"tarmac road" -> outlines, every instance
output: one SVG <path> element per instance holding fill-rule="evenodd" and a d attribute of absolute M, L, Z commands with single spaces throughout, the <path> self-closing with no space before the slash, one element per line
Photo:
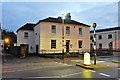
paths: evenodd
<path fill-rule="evenodd" d="M 118 63 L 112 63 L 111 61 L 114 59 L 118 59 L 118 57 L 112 57 L 110 56 L 106 58 L 107 57 L 101 57 L 97 58 L 97 63 L 101 63 L 110 65 L 111 67 L 107 69 L 97 70 L 91 70 L 85 69 L 74 65 L 77 63 L 79 63 L 80 59 L 78 58 L 69 58 L 65 59 L 64 63 L 63 61 L 56 58 L 45 58 L 33 56 L 34 57 L 30 57 L 25 59 L 20 59 L 16 58 L 10 61 L 9 59 L 9 61 L 4 63 L 2 69 L 3 72 L 2 75 L 3 78 L 21 78 L 28 79 L 32 78 L 36 79 L 43 78 L 117 78 L 120 76 L 118 75 L 120 68 L 118 67 Z"/>

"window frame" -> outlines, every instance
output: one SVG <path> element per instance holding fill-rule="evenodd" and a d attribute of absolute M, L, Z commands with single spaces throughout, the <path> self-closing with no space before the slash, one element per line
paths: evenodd
<path fill-rule="evenodd" d="M 78 43 L 78 48 L 82 48 L 83 44 L 82 45 L 82 40 L 79 40 Z"/>
<path fill-rule="evenodd" d="M 70 35 L 70 27 L 68 26 L 66 26 L 66 35 Z"/>
<path fill-rule="evenodd" d="M 99 35 L 98 38 L 100 41 L 102 39 L 102 35 Z"/>
<path fill-rule="evenodd" d="M 112 34 L 108 34 L 108 39 L 112 39 Z"/>
<path fill-rule="evenodd" d="M 51 40 L 51 49 L 56 49 L 56 40 Z"/>
<path fill-rule="evenodd" d="M 24 32 L 24 38 L 28 38 L 28 34 L 29 36 L 28 32 Z"/>
<path fill-rule="evenodd" d="M 79 28 L 79 35 L 80 35 L 84 34 L 82 32 L 82 28 Z"/>
<path fill-rule="evenodd" d="M 51 33 L 56 34 L 56 25 L 51 25 Z"/>

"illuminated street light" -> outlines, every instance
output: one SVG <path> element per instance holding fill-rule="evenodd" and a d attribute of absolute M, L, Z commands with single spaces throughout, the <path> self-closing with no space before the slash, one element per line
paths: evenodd
<path fill-rule="evenodd" d="M 97 25 L 96 23 L 93 23 L 94 33 L 94 65 L 96 65 L 96 30 L 95 29 Z"/>
<path fill-rule="evenodd" d="M 5 44 L 9 44 L 10 43 L 10 39 L 9 38 L 5 38 L 4 41 Z"/>

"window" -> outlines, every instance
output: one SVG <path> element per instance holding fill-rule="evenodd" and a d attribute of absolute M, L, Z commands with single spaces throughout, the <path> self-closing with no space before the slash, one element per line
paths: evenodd
<path fill-rule="evenodd" d="M 66 34 L 70 35 L 70 27 L 66 27 Z"/>
<path fill-rule="evenodd" d="M 82 48 L 82 41 L 78 41 L 78 47 L 81 48 Z"/>
<path fill-rule="evenodd" d="M 82 28 L 79 28 L 79 35 L 82 35 Z"/>
<path fill-rule="evenodd" d="M 93 36 L 90 36 L 90 40 L 93 40 Z"/>
<path fill-rule="evenodd" d="M 56 26 L 54 25 L 51 26 L 51 31 L 52 33 L 56 33 Z"/>
<path fill-rule="evenodd" d="M 24 37 L 27 38 L 28 38 L 28 32 L 24 32 Z"/>
<path fill-rule="evenodd" d="M 51 40 L 51 49 L 56 49 L 56 40 Z"/>
<path fill-rule="evenodd" d="M 93 49 L 93 44 L 90 44 L 90 49 Z"/>
<path fill-rule="evenodd" d="M 108 37 L 108 39 L 112 39 L 112 34 L 109 34 Z"/>
<path fill-rule="evenodd" d="M 99 49 L 102 49 L 102 43 L 99 43 Z"/>
<path fill-rule="evenodd" d="M 97 38 L 102 39 L 102 35 L 98 35 L 100 36 Z"/>

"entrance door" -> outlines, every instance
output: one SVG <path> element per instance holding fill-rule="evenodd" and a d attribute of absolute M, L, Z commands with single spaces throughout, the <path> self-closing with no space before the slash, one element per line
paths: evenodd
<path fill-rule="evenodd" d="M 36 45 L 36 54 L 38 54 L 38 45 Z"/>
<path fill-rule="evenodd" d="M 66 52 L 70 52 L 69 51 L 70 40 L 66 40 Z"/>
<path fill-rule="evenodd" d="M 111 50 L 113 47 L 113 45 L 111 41 L 109 44 L 109 49 Z"/>

